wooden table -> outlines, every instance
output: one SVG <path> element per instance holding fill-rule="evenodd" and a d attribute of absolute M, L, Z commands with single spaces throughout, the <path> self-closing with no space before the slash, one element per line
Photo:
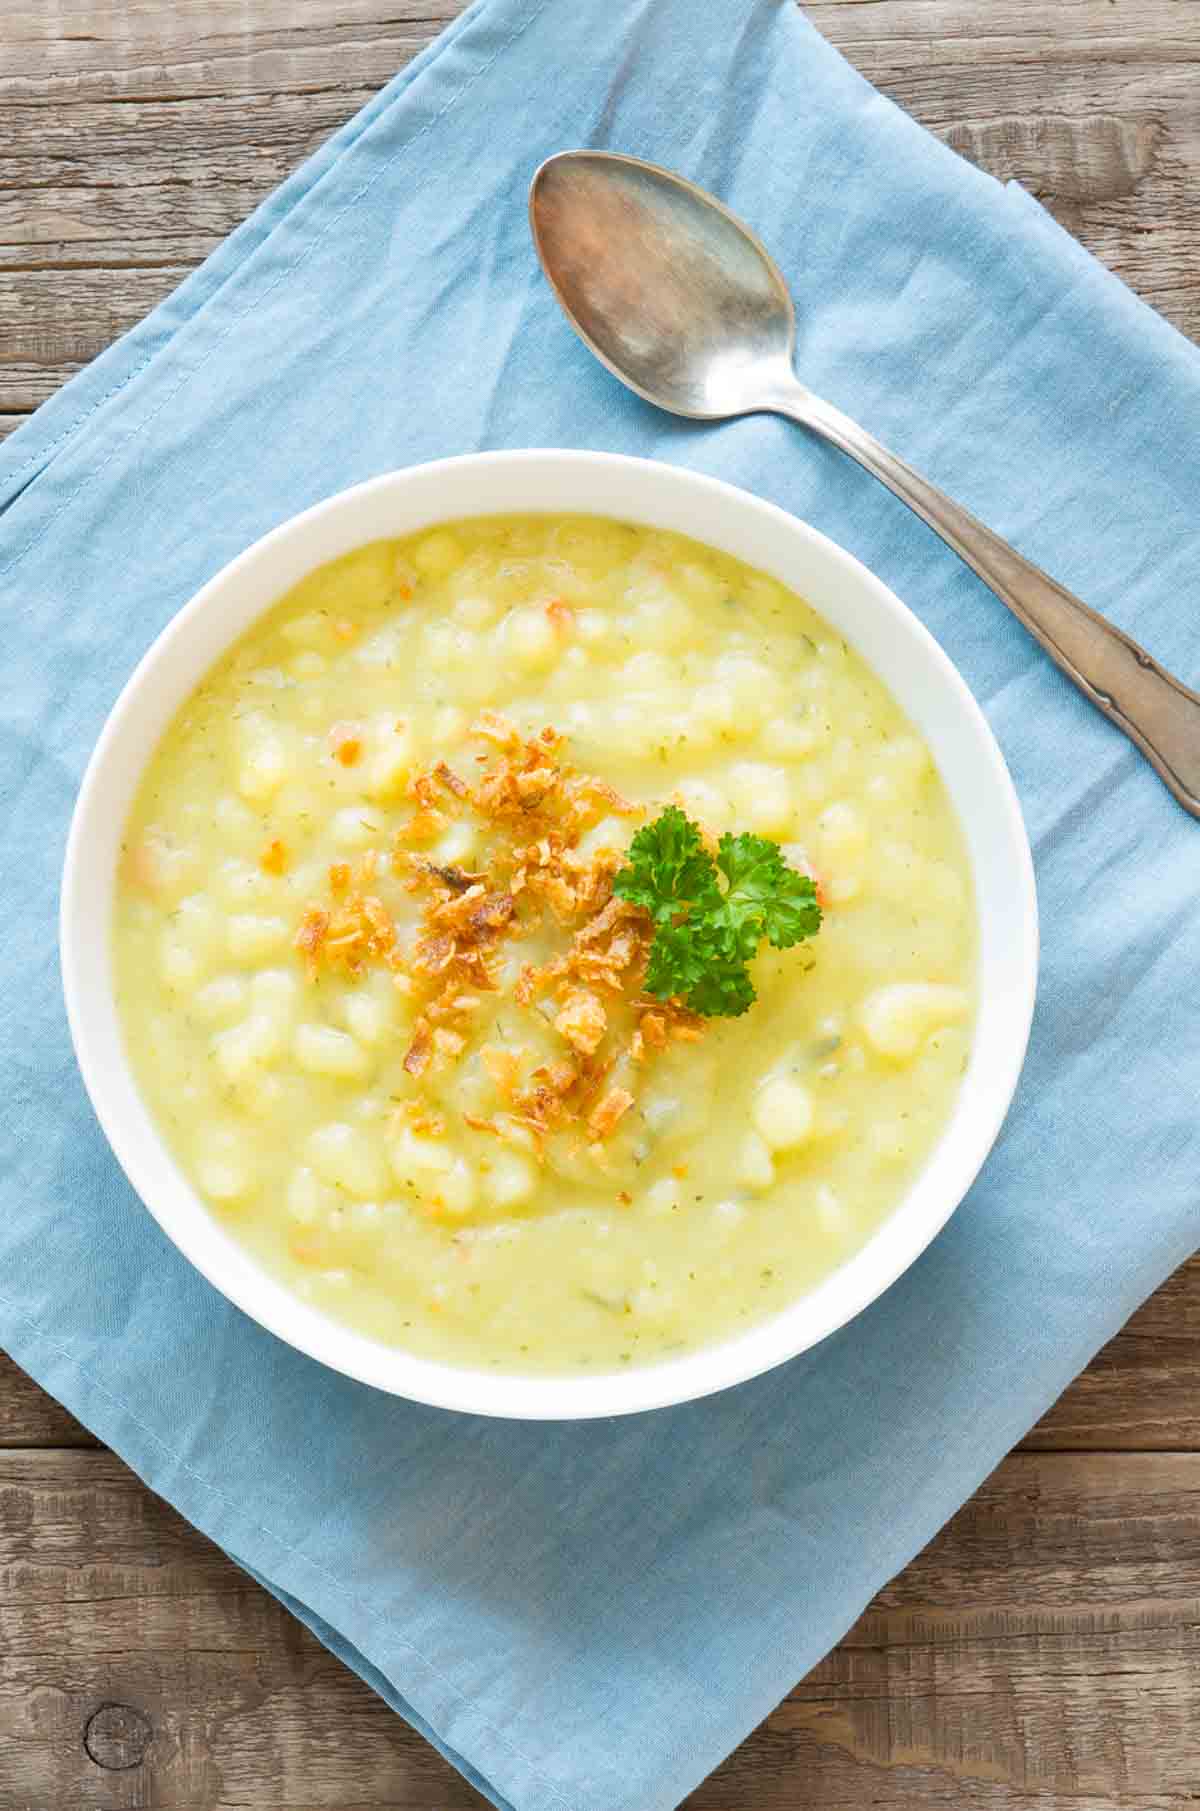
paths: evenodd
<path fill-rule="evenodd" d="M 873 1604 L 849 1637 L 689 1801 L 696 1811 L 932 1811 L 1181 1811 L 1200 1797 L 1200 1260 L 1187 1266 L 1147 1305 L 937 1539 Z M 0 1357 L 0 1811 L 465 1811 L 484 1802 L 365 1687 L 14 1368 Z M 157 302 L 259 199 L 459 9 L 449 0 L 0 0 L 0 427 L 8 428 Z M 1187 333 L 1200 338 L 1200 0 L 821 0 L 811 17 L 878 85 L 972 158 L 1033 188 L 1092 249 Z M 737 0 L 696 0 L 710 30 Z"/>

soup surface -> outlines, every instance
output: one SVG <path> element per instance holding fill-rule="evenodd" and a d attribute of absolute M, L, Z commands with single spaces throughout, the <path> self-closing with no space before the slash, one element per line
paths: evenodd
<path fill-rule="evenodd" d="M 260 620 L 187 700 L 151 760 L 127 825 L 116 908 L 115 961 L 120 1011 L 137 1080 L 180 1164 L 227 1227 L 302 1297 L 369 1334 L 445 1362 L 558 1372 L 650 1362 L 733 1333 L 789 1304 L 854 1252 L 899 1201 L 947 1119 L 967 1060 L 973 1011 L 975 916 L 969 869 L 953 812 L 926 747 L 878 679 L 810 608 L 773 579 L 685 538 L 596 518 L 536 516 L 470 520 L 362 548 L 312 573 Z M 775 840 L 791 867 L 813 877 L 824 915 L 818 934 L 792 948 L 762 947 L 749 965 L 757 1000 L 737 1017 L 707 1017 L 645 992 L 652 921 L 612 890 L 635 832 L 678 805 L 712 848 L 726 830 Z"/>

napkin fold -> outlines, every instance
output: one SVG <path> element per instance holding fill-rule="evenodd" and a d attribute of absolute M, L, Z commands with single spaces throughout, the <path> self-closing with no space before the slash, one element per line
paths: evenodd
<path fill-rule="evenodd" d="M 1200 673 L 1200 353 L 1101 269 L 1027 197 L 960 161 L 858 77 L 785 0 L 489 0 L 472 8 L 273 196 L 150 317 L 65 388 L 0 450 L 0 576 L 8 676 L 0 701 L 0 781 L 5 840 L 0 1008 L 0 1337 L 18 1361 L 317 1633 L 497 1805 L 520 1811 L 668 1811 L 754 1726 L 956 1508 L 1140 1301 L 1200 1242 L 1197 1133 L 1200 829 L 953 555 L 863 473 L 792 426 L 767 418 L 704 427 L 666 419 L 626 394 L 572 338 L 536 269 L 524 216 L 527 182 L 540 159 L 565 145 L 611 145 L 675 167 L 715 191 L 755 227 L 780 260 L 798 302 L 800 370 L 815 389 L 841 404 L 1186 677 Z M 331 1374 L 264 1333 L 216 1295 L 169 1246 L 119 1174 L 82 1096 L 58 995 L 54 911 L 66 824 L 86 756 L 122 682 L 151 639 L 202 581 L 259 534 L 323 495 L 388 468 L 474 448 L 530 444 L 611 448 L 686 464 L 737 481 L 811 521 L 865 559 L 924 618 L 980 697 L 1012 768 L 1035 845 L 1045 945 L 1041 995 L 1028 1064 L 1007 1128 L 968 1199 L 923 1259 L 859 1320 L 785 1368 L 716 1398 L 642 1418 L 590 1425 L 502 1425 L 408 1405 Z"/>

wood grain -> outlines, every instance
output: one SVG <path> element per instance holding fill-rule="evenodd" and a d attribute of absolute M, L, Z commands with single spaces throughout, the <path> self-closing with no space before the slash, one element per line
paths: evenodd
<path fill-rule="evenodd" d="M 0 1448 L 28 1448 L 95 1446 L 99 1443 L 66 1410 L 32 1382 L 7 1355 L 0 1351 Z"/>
<path fill-rule="evenodd" d="M 284 0 L 65 0 L 46 8 L 0 2 L 0 410 L 27 411 L 157 302 L 277 183 L 460 9 L 456 0 L 307 0 L 301 9 Z M 1194 251 L 1200 232 L 1200 15 L 1189 0 L 822 0 L 808 9 L 813 20 L 871 78 L 928 126 L 999 176 L 1025 181 L 1090 247 L 1184 330 L 1200 335 L 1200 297 Z"/>
<path fill-rule="evenodd" d="M 689 1801 L 694 1811 L 1179 1811 L 1200 1801 L 1196 1730 L 1200 1631 L 1200 1258 L 1150 1300 L 937 1540 L 878 1598 L 844 1642 Z M 370 1691 L 1 1356 L 0 1360 L 0 1811 L 470 1811 L 485 1802 Z M 273 187 L 460 10 L 448 0 L 0 0 L 0 436 L 162 298 Z M 1200 0 L 814 0 L 808 14 L 869 78 L 953 146 L 1001 179 L 1019 179 L 1098 255 L 1186 332 L 1200 338 Z M 719 29 L 719 7 L 696 15 Z"/>
<path fill-rule="evenodd" d="M 1171 1811 L 1196 1802 L 1193 1729 L 1200 1706 L 1200 1455 L 1014 1455 L 742 1748 L 688 1802 L 692 1811 L 945 1807 L 945 1811 Z M 190 1811 L 350 1811 L 466 1811 L 485 1802 L 264 1593 L 104 1452 L 0 1455 L 0 1811 L 26 1804 L 62 1811 L 146 1805 Z"/>

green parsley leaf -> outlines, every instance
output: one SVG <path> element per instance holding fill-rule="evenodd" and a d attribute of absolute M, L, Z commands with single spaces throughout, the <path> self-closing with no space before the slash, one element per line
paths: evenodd
<path fill-rule="evenodd" d="M 677 806 L 668 806 L 654 822 L 637 831 L 629 848 L 630 866 L 620 871 L 614 882 L 614 892 L 649 911 L 656 924 L 670 925 L 681 910 L 715 901 L 718 891 L 715 871 L 698 829 Z"/>
<path fill-rule="evenodd" d="M 645 982 L 647 991 L 661 998 L 682 997 L 691 1009 L 705 1016 L 740 1016 L 756 999 L 748 967 L 764 938 L 775 948 L 789 948 L 818 931 L 822 918 L 813 880 L 788 866 L 778 843 L 750 833 L 722 836 L 715 864 L 705 847 L 699 830 L 678 807 L 670 806 L 651 824 L 638 831 L 630 846 L 630 864 L 614 877 L 614 892 L 647 911 L 656 925 Z"/>
<path fill-rule="evenodd" d="M 786 865 L 780 846 L 767 838 L 747 833 L 735 837 L 727 833 L 720 840 L 717 864 L 729 884 L 722 908 L 733 924 L 756 929 L 759 937 L 766 936 L 773 947 L 785 949 L 816 933 L 822 920 L 813 880 Z"/>

